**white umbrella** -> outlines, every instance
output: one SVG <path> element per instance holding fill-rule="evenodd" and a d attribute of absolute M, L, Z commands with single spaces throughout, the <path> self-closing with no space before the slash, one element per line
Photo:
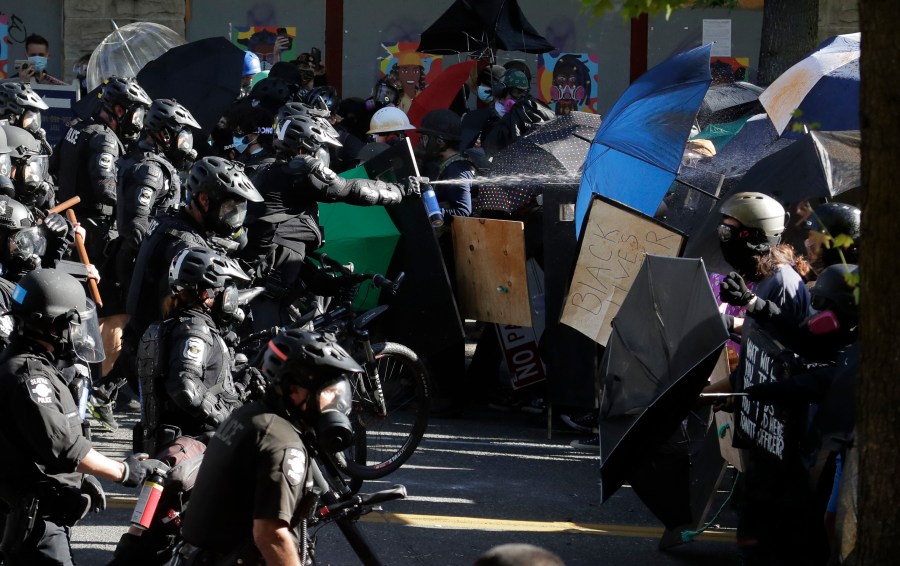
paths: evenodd
<path fill-rule="evenodd" d="M 86 81 L 88 90 L 93 90 L 109 77 L 114 75 L 125 78 L 134 78 L 146 63 L 155 59 L 173 47 L 186 43 L 184 39 L 169 27 L 149 22 L 137 22 L 125 25 L 120 28 L 112 21 L 114 29 L 94 50 L 88 64 Z"/>

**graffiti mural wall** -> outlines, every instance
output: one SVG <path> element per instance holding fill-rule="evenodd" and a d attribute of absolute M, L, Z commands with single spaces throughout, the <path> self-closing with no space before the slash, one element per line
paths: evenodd
<path fill-rule="evenodd" d="M 432 80 L 443 70 L 442 56 L 419 53 L 416 50 L 419 42 L 411 42 L 399 41 L 390 44 L 382 43 L 382 48 L 386 51 L 386 55 L 382 57 L 379 65 L 381 77 L 389 76 L 393 81 L 399 83 L 403 91 L 399 106 L 404 112 L 408 111 L 412 101 L 427 85 Z"/>
<path fill-rule="evenodd" d="M 566 53 L 555 55 L 549 53 L 538 56 L 538 82 L 539 98 L 552 107 L 557 115 L 565 114 L 574 110 L 585 112 L 596 113 L 599 88 L 599 55 L 586 53 Z"/>

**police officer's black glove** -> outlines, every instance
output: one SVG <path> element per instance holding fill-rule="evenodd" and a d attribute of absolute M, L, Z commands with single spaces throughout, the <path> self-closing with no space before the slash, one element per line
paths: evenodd
<path fill-rule="evenodd" d="M 735 272 L 731 272 L 720 284 L 720 299 L 728 304 L 736 306 L 745 306 L 749 304 L 755 296 L 748 288 L 744 280 L 741 275 Z"/>
<path fill-rule="evenodd" d="M 81 493 L 90 497 L 91 502 L 90 507 L 90 511 L 96 513 L 104 511 L 107 505 L 105 493 L 99 481 L 93 475 L 85 474 L 83 480 L 81 487 Z"/>
<path fill-rule="evenodd" d="M 166 465 L 158 460 L 148 458 L 148 454 L 144 453 L 137 453 L 129 456 L 122 462 L 125 466 L 125 473 L 123 479 L 119 482 L 126 487 L 137 487 L 144 483 L 147 476 L 151 474 L 154 469 L 166 469 Z"/>
<path fill-rule="evenodd" d="M 403 192 L 404 196 L 420 196 L 422 192 L 422 185 L 428 183 L 430 180 L 426 177 L 421 177 L 411 176 L 404 180 Z"/>
<path fill-rule="evenodd" d="M 70 229 L 70 224 L 62 215 L 55 213 L 50 213 L 44 218 L 43 223 L 44 225 L 51 233 L 62 236 L 66 235 Z"/>

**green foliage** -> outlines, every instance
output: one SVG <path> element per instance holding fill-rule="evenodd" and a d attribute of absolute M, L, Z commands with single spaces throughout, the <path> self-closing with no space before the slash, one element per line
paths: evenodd
<path fill-rule="evenodd" d="M 618 10 L 623 19 L 628 20 L 639 16 L 645 13 L 654 16 L 664 12 L 667 20 L 674 10 L 685 7 L 721 7 L 732 8 L 737 6 L 738 0 L 581 0 L 582 8 L 596 18 L 608 12 L 614 12 Z"/>

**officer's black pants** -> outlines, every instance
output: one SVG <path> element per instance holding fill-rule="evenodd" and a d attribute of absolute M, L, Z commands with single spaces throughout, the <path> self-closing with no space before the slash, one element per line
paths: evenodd
<path fill-rule="evenodd" d="M 74 566 L 70 543 L 70 528 L 42 519 L 37 519 L 31 533 L 19 549 L 11 553 L 4 553 L 4 564 L 8 566 Z"/>

